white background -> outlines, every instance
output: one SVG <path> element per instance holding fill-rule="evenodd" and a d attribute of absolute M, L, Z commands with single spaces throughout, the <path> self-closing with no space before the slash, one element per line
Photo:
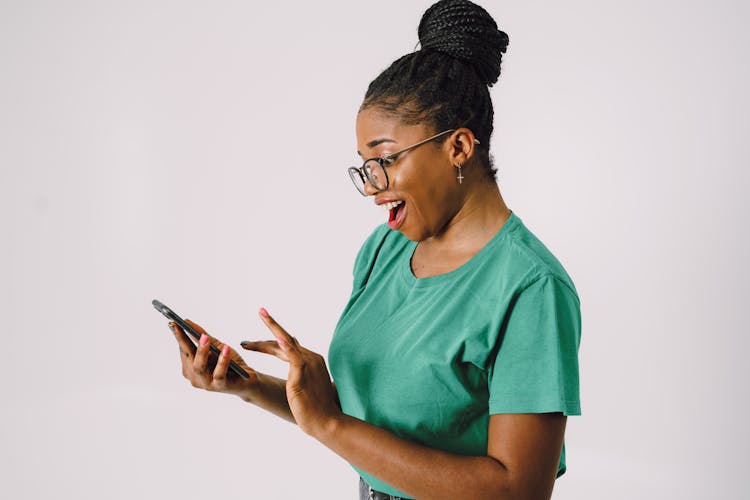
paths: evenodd
<path fill-rule="evenodd" d="M 195 391 L 180 375 L 178 350 L 164 320 L 149 304 L 156 297 L 231 343 L 269 337 L 255 313 L 263 304 L 306 345 L 323 353 L 350 291 L 352 262 L 361 242 L 386 215 L 356 193 L 344 169 L 357 160 L 353 120 L 369 81 L 393 60 L 416 47 L 416 25 L 429 2 L 382 0 L 377 2 L 5 1 L 0 1 L 0 300 L 3 331 L 0 430 L 0 484 L 8 498 L 355 498 L 356 476 L 346 463 L 296 428 L 234 398 Z M 556 483 L 555 499 L 748 498 L 750 489 L 741 478 L 748 471 L 748 326 L 750 231 L 748 221 L 750 109 L 749 3 L 741 1 L 538 1 L 483 2 L 511 38 L 500 81 L 493 89 L 497 126 L 492 142 L 505 201 L 566 265 L 582 298 L 581 392 L 583 416 L 568 418 L 568 473 Z M 284 364 L 258 354 L 245 356 L 252 367 L 284 376 Z"/>

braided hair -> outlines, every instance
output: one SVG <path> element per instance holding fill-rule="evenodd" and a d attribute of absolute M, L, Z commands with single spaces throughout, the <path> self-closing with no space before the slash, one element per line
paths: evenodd
<path fill-rule="evenodd" d="M 500 30 L 486 10 L 468 0 L 440 0 L 427 9 L 420 22 L 418 32 L 421 49 L 397 59 L 370 83 L 360 110 L 374 107 L 398 117 L 405 124 L 431 123 L 437 131 L 468 127 L 481 143 L 477 148 L 479 158 L 485 169 L 489 179 L 496 180 L 496 172 L 488 149 L 493 127 L 493 109 L 488 87 L 496 83 L 500 74 L 501 60 L 509 41 L 507 34 Z"/>

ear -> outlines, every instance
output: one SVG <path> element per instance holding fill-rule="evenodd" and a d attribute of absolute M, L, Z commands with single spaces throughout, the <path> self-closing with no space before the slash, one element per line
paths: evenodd
<path fill-rule="evenodd" d="M 467 128 L 459 128 L 452 133 L 447 141 L 449 148 L 450 162 L 455 166 L 465 166 L 471 159 L 474 155 L 475 151 L 475 147 L 478 143 L 472 131 Z"/>

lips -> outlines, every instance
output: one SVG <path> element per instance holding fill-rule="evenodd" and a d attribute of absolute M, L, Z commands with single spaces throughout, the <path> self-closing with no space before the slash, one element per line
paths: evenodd
<path fill-rule="evenodd" d="M 401 225 L 406 215 L 406 203 L 403 199 L 387 198 L 382 198 L 380 199 L 375 199 L 375 204 L 384 208 L 388 211 L 388 226 L 392 229 L 398 229 Z"/>
<path fill-rule="evenodd" d="M 388 226 L 392 229 L 398 229 L 401 225 L 405 217 L 406 206 L 402 199 L 397 201 L 387 204 L 390 205 L 389 211 Z"/>

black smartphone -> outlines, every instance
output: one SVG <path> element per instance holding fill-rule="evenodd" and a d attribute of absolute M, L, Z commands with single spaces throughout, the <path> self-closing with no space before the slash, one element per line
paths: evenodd
<path fill-rule="evenodd" d="M 162 313 L 166 317 L 177 324 L 187 333 L 195 339 L 196 343 L 200 341 L 201 334 L 168 307 L 159 301 L 155 299 L 151 301 L 156 310 Z M 234 361 L 230 360 L 229 367 L 231 370 L 244 379 L 249 379 L 250 377 L 248 373 Z M 210 343 L 210 350 L 218 357 L 221 352 L 217 347 Z"/>

